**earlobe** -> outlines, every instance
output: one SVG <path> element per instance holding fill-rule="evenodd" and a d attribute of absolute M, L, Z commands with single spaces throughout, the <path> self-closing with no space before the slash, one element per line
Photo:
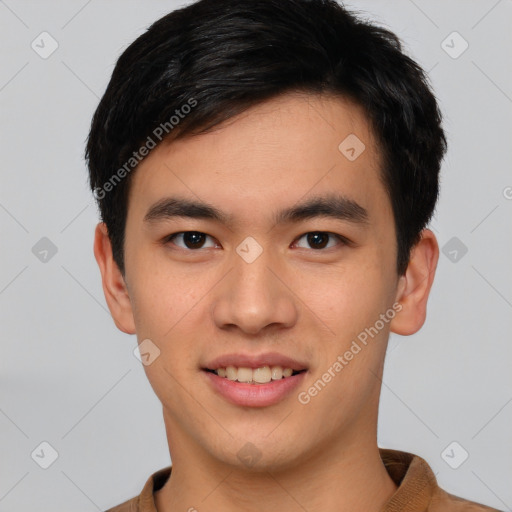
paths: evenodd
<path fill-rule="evenodd" d="M 118 267 L 113 258 L 111 243 L 105 223 L 101 222 L 96 225 L 94 244 L 94 254 L 100 270 L 102 278 L 102 284 L 105 298 L 113 319 L 118 329 L 128 334 L 136 334 L 131 303 L 125 281 Z"/>
<path fill-rule="evenodd" d="M 434 278 L 439 256 L 439 247 L 434 233 L 428 229 L 424 229 L 421 234 L 421 239 L 412 249 L 409 263 L 405 275 L 400 277 L 396 300 L 401 304 L 402 308 L 392 321 L 390 327 L 392 332 L 402 335 L 411 335 L 418 331 L 425 322 L 427 302 Z"/>

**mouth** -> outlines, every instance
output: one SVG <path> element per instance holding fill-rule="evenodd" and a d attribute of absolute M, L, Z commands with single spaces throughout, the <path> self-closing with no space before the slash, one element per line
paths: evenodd
<path fill-rule="evenodd" d="M 238 354 L 224 355 L 213 360 L 201 368 L 203 374 L 206 378 L 206 382 L 214 392 L 233 404 L 244 407 L 264 407 L 277 404 L 288 397 L 303 383 L 309 370 L 305 364 L 283 355 L 276 353 L 266 353 L 261 355 Z"/>
<path fill-rule="evenodd" d="M 267 384 L 273 381 L 285 379 L 297 375 L 306 371 L 306 369 L 299 370 L 295 370 L 289 367 L 284 367 L 277 365 L 266 365 L 255 368 L 247 367 L 238 367 L 230 365 L 228 366 L 215 369 L 204 368 L 205 371 L 215 374 L 220 377 L 231 381 L 257 385 Z"/>

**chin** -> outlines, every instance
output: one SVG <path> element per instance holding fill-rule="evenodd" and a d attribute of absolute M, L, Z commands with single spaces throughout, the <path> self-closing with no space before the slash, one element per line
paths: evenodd
<path fill-rule="evenodd" d="M 230 466 L 237 471 L 257 473 L 269 472 L 273 473 L 290 470 L 296 466 L 301 456 L 302 451 L 292 439 L 290 435 L 285 434 L 277 438 L 271 440 L 267 437 L 252 438 L 249 436 L 243 439 L 231 440 L 228 446 L 223 449 L 221 453 L 212 452 L 211 454 L 214 459 L 223 461 L 226 465 Z"/>

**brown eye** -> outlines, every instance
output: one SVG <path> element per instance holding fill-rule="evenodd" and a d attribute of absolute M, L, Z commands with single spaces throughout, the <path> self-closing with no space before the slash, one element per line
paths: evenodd
<path fill-rule="evenodd" d="M 177 233 L 167 237 L 166 241 L 171 242 L 180 247 L 184 249 L 194 250 L 195 249 L 200 249 L 204 247 L 205 240 L 210 237 L 204 233 L 195 231 L 187 231 L 178 233 Z M 183 245 L 176 243 L 176 240 L 181 240 Z M 209 247 L 213 247 L 216 245 L 214 243 Z"/>
<path fill-rule="evenodd" d="M 305 238 L 307 243 L 310 246 L 305 248 L 311 248 L 315 250 L 334 247 L 337 245 L 344 245 L 344 239 L 338 235 L 326 232 L 311 232 L 303 235 L 299 238 L 299 241 Z M 328 246 L 329 240 L 334 238 L 338 240 L 338 244 L 334 243 Z"/>

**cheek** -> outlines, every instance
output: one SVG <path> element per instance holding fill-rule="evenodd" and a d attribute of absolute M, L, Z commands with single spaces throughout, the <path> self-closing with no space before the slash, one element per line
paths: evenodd
<path fill-rule="evenodd" d="M 150 348 L 157 354 L 153 362 L 144 366 L 145 373 L 155 393 L 163 403 L 171 404 L 181 400 L 180 382 L 184 382 L 190 376 L 190 372 L 197 370 L 194 353 L 191 349 L 191 343 L 197 343 L 198 337 L 197 328 L 204 320 L 205 311 L 201 309 L 203 302 L 199 300 L 204 293 L 197 290 L 190 278 L 185 282 L 181 276 L 160 274 L 156 271 L 146 271 L 139 274 L 134 287 L 135 302 L 136 306 L 133 311 L 139 344 L 147 339 L 151 340 Z"/>
<path fill-rule="evenodd" d="M 133 312 L 138 336 L 146 338 L 154 338 L 156 343 L 167 343 L 167 340 L 178 327 L 187 322 L 187 315 L 198 301 L 201 294 L 197 287 L 196 279 L 186 278 L 177 272 L 166 272 L 159 266 L 150 264 L 147 258 L 144 264 L 138 265 L 134 273 L 136 277 L 131 287 Z"/>
<path fill-rule="evenodd" d="M 393 287 L 389 269 L 386 273 L 385 267 L 374 251 L 369 251 L 366 257 L 357 259 L 352 265 L 333 267 L 328 271 L 311 277 L 304 282 L 302 294 L 305 298 L 305 303 L 335 334 L 337 338 L 344 340 L 351 339 L 366 327 L 373 324 L 378 317 L 389 307 L 389 297 L 393 296 L 390 292 Z"/>

